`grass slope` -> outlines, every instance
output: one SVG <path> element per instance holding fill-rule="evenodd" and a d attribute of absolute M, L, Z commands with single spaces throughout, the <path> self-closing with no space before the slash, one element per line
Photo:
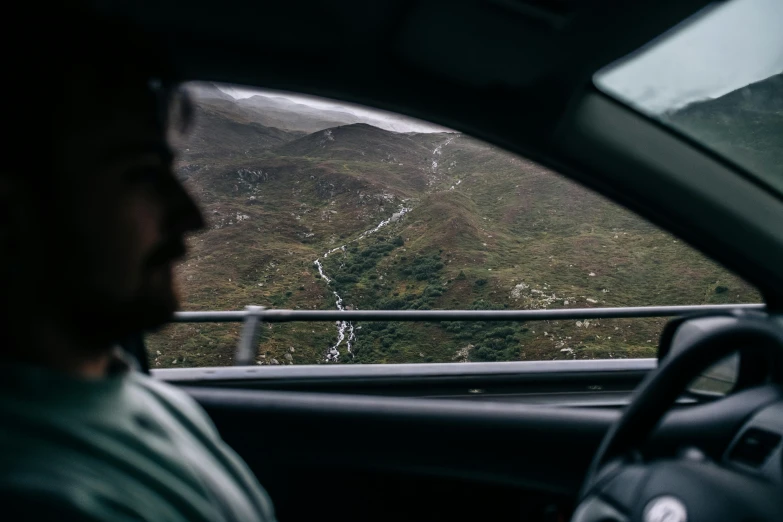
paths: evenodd
<path fill-rule="evenodd" d="M 420 309 L 455 308 L 486 309 L 522 309 L 748 302 L 761 300 L 754 289 L 682 243 L 616 205 L 535 164 L 454 133 L 412 134 L 393 133 L 363 124 L 341 126 L 305 135 L 273 129 L 237 115 L 237 107 L 217 110 L 212 102 L 199 105 L 200 122 L 187 144 L 178 169 L 189 189 L 202 202 L 210 227 L 191 239 L 191 256 L 177 271 L 186 310 L 240 309 L 249 304 L 296 309 L 334 309 L 337 291 L 347 308 Z M 523 360 L 653 356 L 664 318 L 521 323 L 356 323 L 352 355 L 340 344 L 339 363 L 388 363 Z M 149 339 L 150 352 L 156 367 L 229 365 L 238 339 L 239 325 L 172 325 Z M 337 342 L 337 327 L 330 323 L 264 325 L 258 364 L 324 364 L 326 351 Z M 373 233 L 365 234 L 403 208 L 411 210 Z M 313 261 L 319 258 L 330 283 L 320 277 Z M 345 248 L 323 258 L 324 253 L 344 244 Z"/>

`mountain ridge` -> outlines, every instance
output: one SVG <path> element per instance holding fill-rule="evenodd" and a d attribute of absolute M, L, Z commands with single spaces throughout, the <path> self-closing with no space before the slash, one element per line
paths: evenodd
<path fill-rule="evenodd" d="M 752 172 L 759 173 L 773 181 L 778 180 L 776 186 L 783 193 L 783 178 L 780 174 L 783 163 L 783 72 L 713 99 L 694 102 L 677 111 L 662 116 L 662 120 Z"/>
<path fill-rule="evenodd" d="M 184 294 L 183 309 L 240 309 L 249 304 L 296 309 L 524 309 L 744 302 L 757 302 L 760 298 L 754 289 L 677 240 L 616 205 L 541 166 L 458 133 L 396 133 L 359 122 L 305 133 L 264 126 L 238 103 L 209 96 L 196 101 L 198 121 L 176 167 L 202 205 L 210 228 L 190 239 L 190 257 L 176 272 Z M 439 324 L 331 323 L 264 325 L 257 364 L 388 363 L 562 359 L 654 356 L 656 338 L 666 319 L 651 318 L 630 320 L 548 321 L 537 323 L 443 323 Z M 172 326 L 150 338 L 149 348 L 155 367 L 229 365 L 240 330 L 236 325 L 185 324 Z"/>

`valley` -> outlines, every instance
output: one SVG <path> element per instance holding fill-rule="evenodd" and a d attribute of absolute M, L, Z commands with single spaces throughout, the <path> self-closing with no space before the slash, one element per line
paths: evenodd
<path fill-rule="evenodd" d="M 617 205 L 539 165 L 455 132 L 393 132 L 360 121 L 319 128 L 335 114 L 298 114 L 286 129 L 284 109 L 265 119 L 210 84 L 195 89 L 196 123 L 181 149 L 176 172 L 203 208 L 209 227 L 190 239 L 190 255 L 177 271 L 183 310 L 238 310 L 249 304 L 292 309 L 522 309 L 760 302 L 756 290 L 678 240 Z M 348 364 L 654 357 L 658 334 L 666 319 L 645 319 L 511 323 L 296 323 L 263 325 L 257 364 Z M 228 324 L 175 324 L 147 338 L 153 367 L 217 366 L 230 364 L 241 326 Z"/>

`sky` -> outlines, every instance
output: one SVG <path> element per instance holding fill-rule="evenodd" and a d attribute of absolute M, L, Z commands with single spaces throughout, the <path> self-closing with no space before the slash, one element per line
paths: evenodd
<path fill-rule="evenodd" d="M 269 97 L 281 97 L 297 103 L 320 109 L 336 110 L 352 114 L 364 122 L 384 129 L 399 132 L 421 132 L 425 133 L 440 132 L 450 132 L 450 130 L 424 121 L 384 111 L 346 103 L 324 98 L 294 94 L 282 91 L 240 88 L 219 84 L 218 88 L 225 93 L 237 99 L 245 98 L 257 95 Z"/>
<path fill-rule="evenodd" d="M 717 97 L 783 71 L 783 0 L 733 0 L 717 3 L 706 12 L 695 15 L 692 19 L 657 40 L 636 54 L 596 75 L 596 82 L 599 87 L 647 112 L 655 114 L 676 109 L 695 101 Z"/>

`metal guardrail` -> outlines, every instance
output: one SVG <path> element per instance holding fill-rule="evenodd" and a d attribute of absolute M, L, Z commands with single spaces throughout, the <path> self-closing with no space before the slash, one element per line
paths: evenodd
<path fill-rule="evenodd" d="M 765 311 L 765 304 L 728 304 L 722 305 L 660 306 L 565 309 L 543 310 L 394 310 L 300 310 L 268 309 L 258 306 L 249 306 L 243 311 L 207 311 L 179 312 L 175 314 L 174 322 L 244 322 L 234 361 L 235 365 L 252 365 L 255 359 L 259 329 L 262 322 L 362 321 L 529 321 L 583 319 L 670 317 L 697 314 L 719 313 L 730 311 Z"/>

